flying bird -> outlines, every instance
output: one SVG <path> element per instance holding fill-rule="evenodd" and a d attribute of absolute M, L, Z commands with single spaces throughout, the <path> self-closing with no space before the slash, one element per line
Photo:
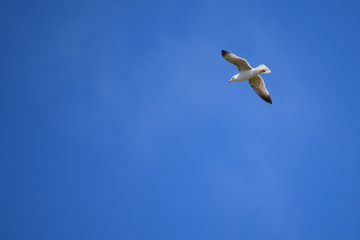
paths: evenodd
<path fill-rule="evenodd" d="M 249 80 L 250 85 L 259 96 L 265 101 L 272 104 L 271 98 L 265 86 L 265 84 L 260 74 L 265 73 L 270 73 L 271 71 L 263 64 L 253 69 L 246 60 L 237 56 L 232 53 L 222 50 L 221 54 L 222 54 L 223 58 L 235 65 L 239 69 L 239 73 L 233 76 L 228 82 L 237 81 L 244 81 Z"/>

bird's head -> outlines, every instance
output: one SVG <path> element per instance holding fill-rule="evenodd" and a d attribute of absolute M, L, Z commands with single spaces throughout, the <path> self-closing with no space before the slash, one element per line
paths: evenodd
<path fill-rule="evenodd" d="M 229 83 L 233 81 L 234 77 L 233 77 L 227 82 Z"/>
<path fill-rule="evenodd" d="M 259 73 L 258 74 L 266 73 L 270 73 L 271 71 L 263 64 L 261 64 L 261 65 L 256 68 L 256 69 Z"/>

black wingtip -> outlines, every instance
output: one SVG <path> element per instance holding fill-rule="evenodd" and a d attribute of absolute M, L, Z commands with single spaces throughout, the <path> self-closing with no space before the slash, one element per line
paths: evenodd
<path fill-rule="evenodd" d="M 224 50 L 222 50 L 221 53 L 222 56 L 224 56 L 229 53 L 230 52 L 228 52 Z"/>
<path fill-rule="evenodd" d="M 263 96 L 260 96 L 263 100 L 270 104 L 272 104 L 272 100 L 270 96 L 265 96 L 267 97 Z"/>

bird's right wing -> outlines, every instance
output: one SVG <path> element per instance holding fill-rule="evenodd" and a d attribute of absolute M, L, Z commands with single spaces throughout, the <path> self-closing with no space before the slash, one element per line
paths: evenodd
<path fill-rule="evenodd" d="M 240 72 L 243 71 L 250 70 L 251 68 L 251 67 L 248 62 L 244 59 L 239 57 L 232 53 L 228 52 L 224 50 L 223 49 L 221 53 L 224 59 L 225 59 L 236 66 Z"/>
<path fill-rule="evenodd" d="M 265 84 L 261 76 L 258 75 L 254 77 L 250 79 L 249 78 L 249 82 L 251 86 L 258 95 L 265 101 L 271 104 L 272 104 L 272 101 L 270 96 L 265 86 Z"/>

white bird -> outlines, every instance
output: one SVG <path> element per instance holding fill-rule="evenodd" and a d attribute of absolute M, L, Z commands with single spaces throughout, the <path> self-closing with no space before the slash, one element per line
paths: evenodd
<path fill-rule="evenodd" d="M 222 50 L 221 54 L 222 54 L 223 58 L 236 66 L 239 70 L 239 74 L 234 75 L 228 82 L 237 81 L 244 81 L 249 80 L 250 85 L 259 96 L 268 103 L 272 104 L 272 100 L 265 86 L 265 84 L 260 74 L 265 73 L 270 73 L 271 71 L 263 64 L 253 69 L 246 60 L 237 56 L 232 53 Z"/>

